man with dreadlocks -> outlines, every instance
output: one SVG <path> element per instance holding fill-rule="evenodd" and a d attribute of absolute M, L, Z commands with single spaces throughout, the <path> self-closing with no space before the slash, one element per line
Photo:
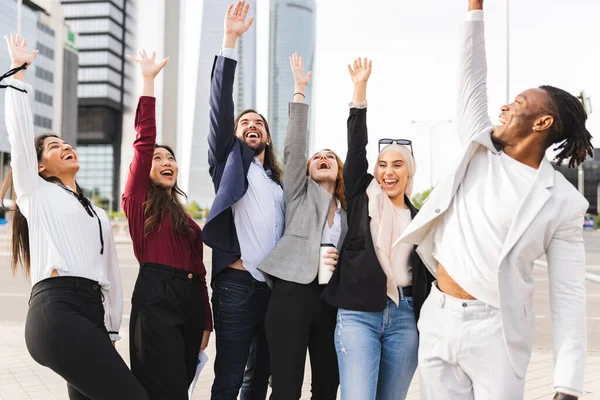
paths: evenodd
<path fill-rule="evenodd" d="M 589 204 L 562 175 L 555 171 L 545 155 L 549 147 L 558 147 L 557 163 L 569 159 L 569 166 L 576 167 L 592 152 L 591 136 L 584 125 L 587 117 L 581 102 L 565 91 L 549 86 L 530 89 L 518 95 L 513 102 L 501 108 L 500 125 L 494 128 L 488 116 L 486 79 L 487 73 L 483 16 L 483 0 L 470 0 L 467 20 L 463 24 L 457 123 L 459 137 L 465 148 L 460 164 L 450 177 L 440 182 L 400 240 L 418 245 L 417 251 L 437 280 L 422 308 L 418 327 L 420 332 L 419 365 L 422 399 L 523 399 L 525 376 L 532 349 L 534 319 L 533 308 L 533 262 L 544 255 L 547 259 L 554 346 L 556 399 L 575 399 L 582 392 L 586 349 L 585 273 L 585 251 L 582 236 L 583 218 Z"/>

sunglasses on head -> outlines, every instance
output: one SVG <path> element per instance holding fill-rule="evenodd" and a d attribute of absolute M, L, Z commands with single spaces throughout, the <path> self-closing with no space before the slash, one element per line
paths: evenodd
<path fill-rule="evenodd" d="M 410 147 L 411 155 L 413 155 L 412 141 L 407 139 L 395 139 L 383 138 L 385 139 L 380 139 L 378 143 L 378 152 L 381 152 L 381 146 L 383 145 L 396 144 Z"/>

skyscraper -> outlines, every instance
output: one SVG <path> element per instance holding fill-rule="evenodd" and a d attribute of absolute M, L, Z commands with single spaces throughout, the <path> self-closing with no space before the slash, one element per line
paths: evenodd
<path fill-rule="evenodd" d="M 135 54 L 136 18 L 136 0 L 62 0 L 65 17 L 71 29 L 79 34 L 78 113 L 78 128 L 77 143 L 81 168 L 78 175 L 78 180 L 87 193 L 107 207 L 116 210 L 120 203 L 120 194 L 119 179 L 123 130 L 123 115 L 133 109 L 135 93 L 134 80 L 134 66 L 125 60 L 125 54 Z M 125 129 L 133 129 L 130 125 Z"/>
<path fill-rule="evenodd" d="M 269 72 L 270 76 L 269 93 L 269 121 L 274 144 L 279 158 L 283 159 L 283 147 L 287 129 L 288 113 L 288 104 L 293 98 L 294 81 L 290 66 L 289 57 L 296 51 L 302 57 L 305 72 L 312 71 L 314 58 L 316 31 L 316 7 L 315 0 L 271 0 L 270 59 Z M 306 104 L 311 104 L 312 85 L 309 85 L 306 91 Z"/>
<path fill-rule="evenodd" d="M 69 35 L 60 5 L 48 0 L 24 0 L 19 14 L 18 3 L 13 0 L 0 0 L 0 36 L 17 33 L 19 16 L 22 37 L 27 37 L 29 50 L 38 49 L 39 53 L 34 63 L 27 73 L 27 81 L 33 86 L 33 93 L 30 92 L 35 134 L 54 133 L 75 144 L 74 128 L 77 110 L 77 94 L 72 90 L 65 90 L 65 86 L 72 82 L 69 74 L 76 73 L 77 61 L 77 53 L 74 49 L 75 35 Z M 10 149 L 4 118 L 4 96 L 2 92 L 0 100 L 0 180 L 8 173 L 8 165 Z M 0 65 L 7 69 L 10 64 L 8 53 L 4 50 L 0 52 Z M 72 71 L 74 59 L 76 70 Z"/>
<path fill-rule="evenodd" d="M 207 135 L 209 127 L 209 104 L 210 78 L 215 55 L 219 54 L 223 35 L 223 17 L 231 0 L 212 0 L 204 2 L 201 22 L 201 30 L 194 119 L 192 132 L 184 132 L 181 149 L 186 153 L 180 162 L 180 179 L 190 201 L 196 201 L 201 207 L 209 207 L 212 203 L 214 196 L 214 189 L 208 171 L 207 154 L 208 150 Z M 255 107 L 256 95 L 256 31 L 253 27 L 239 39 L 236 47 L 238 60 L 236 75 L 236 84 L 234 88 L 234 99 L 236 110 L 236 114 L 244 109 Z M 249 0 L 250 7 L 254 11 L 256 0 Z"/>

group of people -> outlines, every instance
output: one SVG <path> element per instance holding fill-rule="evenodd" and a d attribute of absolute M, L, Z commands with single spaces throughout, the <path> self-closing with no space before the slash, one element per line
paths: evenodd
<path fill-rule="evenodd" d="M 55 135 L 34 136 L 25 72 L 37 56 L 19 36 L 6 38 L 12 64 L 6 76 L 6 121 L 10 140 L 12 172 L 3 186 L 3 198 L 11 189 L 17 203 L 12 218 L 12 269 L 21 265 L 33 285 L 24 335 L 32 358 L 66 379 L 70 399 L 187 399 L 200 351 L 206 348 L 214 326 L 216 350 L 212 399 L 251 399 L 265 399 L 269 385 L 272 399 L 300 399 L 307 353 L 311 355 L 312 399 L 334 400 L 340 387 L 342 400 L 404 399 L 418 364 L 422 399 L 522 399 L 533 334 L 533 262 L 545 254 L 548 262 L 555 354 L 555 399 L 576 399 L 583 390 L 583 370 L 586 356 L 585 255 L 581 232 L 588 203 L 544 156 L 549 147 L 558 146 L 557 163 L 567 160 L 573 168 L 593 152 L 583 107 L 576 97 L 550 85 L 529 89 L 501 108 L 500 126 L 493 126 L 488 116 L 486 81 L 487 77 L 482 0 L 469 0 L 469 12 L 463 24 L 456 125 L 464 150 L 457 168 L 438 184 L 420 211 L 409 202 L 417 168 L 410 139 L 380 139 L 378 159 L 370 174 L 367 159 L 367 88 L 373 62 L 358 58 L 348 68 L 354 90 L 347 125 L 348 149 L 345 164 L 336 153 L 326 148 L 306 159 L 308 111 L 304 93 L 311 79 L 297 53 L 290 58 L 294 86 L 284 150 L 284 170 L 279 166 L 267 120 L 253 109 L 234 115 L 233 89 L 236 68 L 235 43 L 253 24 L 244 0 L 230 6 L 225 15 L 223 47 L 214 62 L 210 85 L 209 168 L 216 195 L 203 231 L 184 208 L 173 149 L 156 143 L 154 79 L 168 62 L 142 51 L 130 60 L 138 64 L 144 87 L 136 110 L 134 153 L 122 200 L 140 270 L 133 293 L 129 332 L 131 370 L 114 348 L 121 323 L 123 297 L 115 246 L 107 214 L 88 200 L 75 180 L 79 165 L 76 149 Z M 202 244 L 212 247 L 212 302 L 207 291 Z"/>

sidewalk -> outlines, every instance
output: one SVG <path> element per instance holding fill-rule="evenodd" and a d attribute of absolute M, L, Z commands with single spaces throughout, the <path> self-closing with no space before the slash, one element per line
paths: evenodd
<path fill-rule="evenodd" d="M 35 363 L 28 354 L 23 338 L 24 324 L 16 324 L 0 323 L 0 400 L 17 400 L 28 399 L 51 400 L 68 400 L 65 382 L 50 370 Z M 549 400 L 552 396 L 553 366 L 552 353 L 548 351 L 535 351 L 528 369 L 525 400 L 539 399 Z M 588 356 L 585 380 L 585 386 L 586 394 L 581 398 L 590 399 L 600 399 L 600 354 L 590 352 Z M 210 341 L 212 345 L 207 352 L 211 358 L 208 365 L 202 373 L 192 399 L 209 399 L 213 375 L 212 365 L 214 354 L 214 341 Z M 126 361 L 129 357 L 127 348 L 128 337 L 123 334 L 123 340 L 118 343 L 118 350 Z M 416 400 L 420 399 L 417 375 L 409 392 L 408 400 Z M 302 399 L 310 399 L 310 368 L 307 369 Z"/>

